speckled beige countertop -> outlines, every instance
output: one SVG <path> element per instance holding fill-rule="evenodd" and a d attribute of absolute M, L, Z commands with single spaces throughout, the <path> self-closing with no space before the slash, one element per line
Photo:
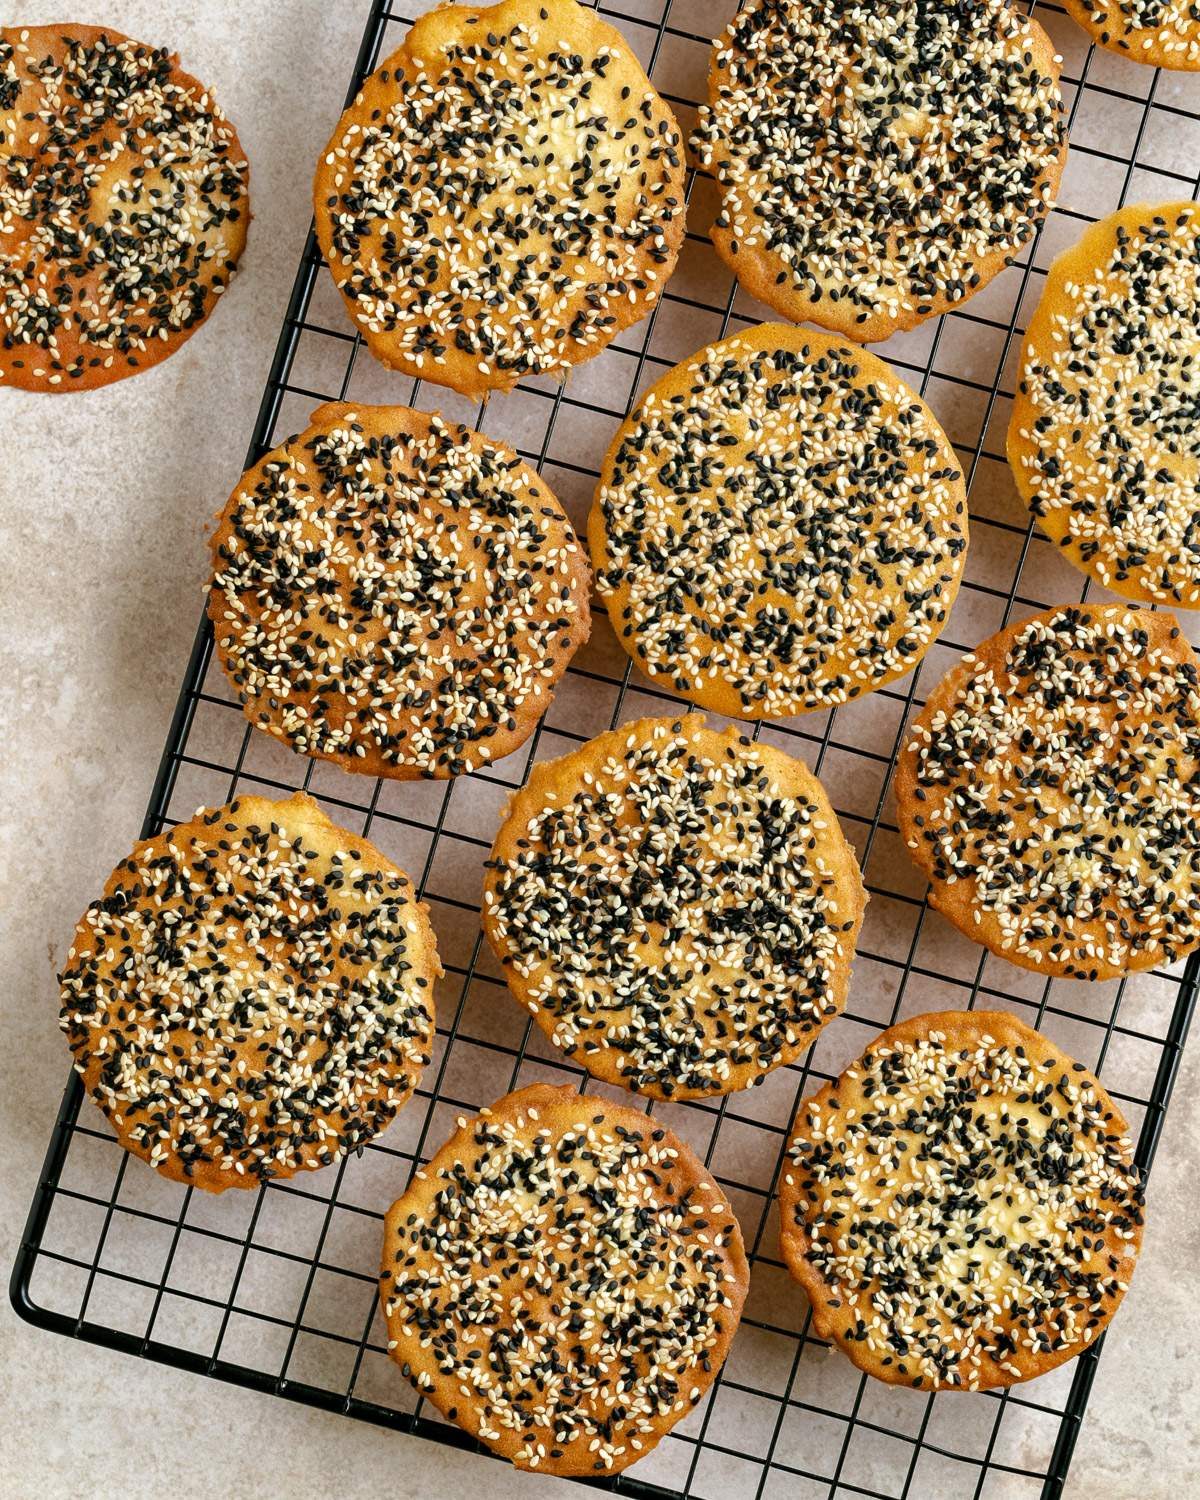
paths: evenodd
<path fill-rule="evenodd" d="M 2 785 L 3 1074 L 0 1084 L 4 1150 L 0 1254 L 7 1275 L 65 1077 L 66 1052 L 56 1026 L 55 976 L 76 917 L 137 831 L 200 609 L 207 521 L 236 481 L 309 215 L 308 174 L 338 110 L 366 10 L 365 0 L 97 0 L 80 7 L 49 0 L 3 0 L 0 25 L 84 19 L 176 48 L 188 69 L 210 84 L 237 125 L 251 161 L 255 221 L 241 275 L 213 319 L 177 356 L 148 374 L 87 397 L 52 400 L 0 391 Z M 6 1306 L 0 1314 L 0 1493 L 15 1500 L 140 1495 L 191 1497 L 425 1496 L 425 1500 L 582 1495 L 577 1486 L 510 1473 L 498 1464 L 44 1334 L 21 1324 Z M 1200 1223 L 1194 1185 L 1200 1111 L 1200 1038 L 1192 1039 L 1150 1189 L 1152 1212 L 1140 1269 L 1110 1337 L 1066 1491 L 1073 1500 L 1181 1500 L 1200 1491 L 1195 1351 L 1200 1333 Z"/>

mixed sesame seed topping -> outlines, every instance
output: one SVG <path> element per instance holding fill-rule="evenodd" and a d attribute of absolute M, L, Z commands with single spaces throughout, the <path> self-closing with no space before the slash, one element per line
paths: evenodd
<path fill-rule="evenodd" d="M 951 1012 L 886 1032 L 839 1080 L 800 1107 L 782 1189 L 784 1253 L 802 1280 L 818 1290 L 814 1314 L 862 1366 L 890 1381 L 928 1388 L 982 1388 L 1029 1378 L 1086 1347 L 1102 1330 L 1123 1295 L 1141 1237 L 1143 1190 L 1123 1121 L 1091 1074 L 1007 1016 Z M 998 1020 L 1008 1041 L 989 1034 L 991 1020 Z"/>
<path fill-rule="evenodd" d="M 210 610 L 222 663 L 253 722 L 305 754 L 336 759 L 347 769 L 401 777 L 456 776 L 510 752 L 528 736 L 589 624 L 586 562 L 563 511 L 536 474 L 506 447 L 459 426 L 406 408 L 332 407 L 316 412 L 313 427 L 268 455 L 234 491 L 215 537 Z"/>
<path fill-rule="evenodd" d="M 934 884 L 931 899 L 965 931 L 1011 959 L 1046 973 L 1093 979 L 1171 962 L 1200 942 L 1200 672 L 1196 658 L 1171 618 L 1116 605 L 1050 610 L 985 642 L 942 682 L 913 727 L 897 779 L 900 827 L 914 858 Z"/>
<path fill-rule="evenodd" d="M 1171 69 L 1200 70 L 1200 0 L 1068 0 L 1068 10 L 1096 36 L 1101 45 L 1140 61 Z"/>
<path fill-rule="evenodd" d="M 384 362 L 468 392 L 509 386 L 524 375 L 558 373 L 601 349 L 616 333 L 645 314 L 672 270 L 684 227 L 682 142 L 674 120 L 618 33 L 570 0 L 511 0 L 490 10 L 455 9 L 421 18 L 342 118 L 317 173 L 317 232 L 337 284 L 372 348 Z"/>
<path fill-rule="evenodd" d="M 497 839 L 484 899 L 484 928 L 508 972 L 510 984 L 555 1045 L 598 1076 L 659 1098 L 697 1097 L 749 1086 L 797 1055 L 845 1004 L 851 958 L 865 900 L 856 864 L 820 785 L 804 766 L 779 752 L 710 730 L 698 716 L 682 720 L 645 720 L 599 737 L 565 759 L 537 769 L 529 788 L 519 795 Z"/>
<path fill-rule="evenodd" d="M 1065 142 L 1065 128 L 1053 52 L 1042 30 L 1003 0 L 976 0 L 969 4 L 900 0 L 875 5 L 831 0 L 747 0 L 716 45 L 709 94 L 693 144 L 702 165 L 717 175 L 723 197 L 713 239 L 742 276 L 750 272 L 754 294 L 786 314 L 876 339 L 968 297 L 1032 236 L 1051 204 Z"/>
<path fill-rule="evenodd" d="M 569 1474 L 617 1472 L 643 1455 L 698 1402 L 722 1363 L 745 1293 L 746 1268 L 740 1233 L 722 1192 L 670 1132 L 632 1111 L 541 1086 L 510 1096 L 471 1122 L 460 1118 L 458 1133 L 421 1172 L 387 1217 L 381 1284 L 391 1353 L 422 1394 L 520 1467 Z"/>
<path fill-rule="evenodd" d="M 253 797 L 198 814 L 192 821 L 135 847 L 82 918 L 62 978 L 62 1023 L 86 1086 L 113 1123 L 123 1144 L 175 1178 L 217 1191 L 328 1164 L 386 1128 L 428 1062 L 433 1035 L 433 983 L 439 973 L 432 933 L 407 879 L 366 843 L 331 824 L 310 799 L 299 795 L 278 804 Z"/>
<path fill-rule="evenodd" d="M 59 390 L 105 383 L 158 361 L 207 316 L 234 272 L 248 226 L 247 167 L 234 132 L 208 93 L 178 68 L 168 52 L 88 27 L 46 27 L 0 30 L 0 381 L 28 388 Z"/>
<path fill-rule="evenodd" d="M 646 672 L 700 705 L 737 716 L 780 717 L 845 701 L 903 674 L 920 660 L 943 626 L 959 584 L 967 546 L 967 507 L 962 475 L 953 451 L 926 405 L 877 358 L 819 334 L 768 325 L 705 348 L 652 389 L 622 431 L 604 468 L 593 511 L 591 541 L 597 584 L 619 638 Z"/>
<path fill-rule="evenodd" d="M 1200 605 L 1200 206 L 1188 204 L 1167 208 L 1126 210 L 1090 230 L 1083 243 L 1051 268 L 1042 303 L 1027 334 L 1009 438 L 1010 458 L 1018 484 L 1048 534 L 1099 583 L 1135 598 Z"/>

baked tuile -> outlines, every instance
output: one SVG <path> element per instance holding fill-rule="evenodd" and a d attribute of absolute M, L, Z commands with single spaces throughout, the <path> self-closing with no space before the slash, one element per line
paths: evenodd
<path fill-rule="evenodd" d="M 602 467 L 589 520 L 589 542 L 597 586 L 618 639 L 640 669 L 658 685 L 710 711 L 738 718 L 781 718 L 840 704 L 896 680 L 919 662 L 944 626 L 961 582 L 968 542 L 967 499 L 961 464 L 930 409 L 880 358 L 824 333 L 771 322 L 708 345 L 667 373 L 648 391 L 614 437 Z"/>
<path fill-rule="evenodd" d="M 1025 332 L 1007 440 L 1007 456 L 1019 491 L 1044 532 L 1070 562 L 1105 588 L 1134 601 L 1200 607 L 1200 204 L 1129 205 L 1091 227 L 1051 265 L 1039 304 Z"/>
<path fill-rule="evenodd" d="M 1200 71 L 1200 0 L 1063 0 L 1068 15 L 1087 31 L 1099 46 L 1137 62 L 1153 67 L 1182 71 Z"/>
<path fill-rule="evenodd" d="M 452 1421 L 518 1468 L 570 1477 L 617 1474 L 646 1454 L 699 1403 L 724 1363 L 747 1292 L 749 1272 L 739 1226 L 722 1190 L 687 1146 L 658 1122 L 630 1108 L 565 1088 L 535 1085 L 507 1096 L 472 1120 L 459 1116 L 457 1131 L 414 1179 L 386 1216 L 380 1284 L 390 1355 L 419 1392 Z"/>
<path fill-rule="evenodd" d="M 80 922 L 62 976 L 62 1021 L 85 1088 L 107 1116 L 121 1145 L 171 1179 L 215 1193 L 231 1187 L 248 1188 L 330 1164 L 387 1128 L 427 1066 L 434 1037 L 434 985 L 441 972 L 433 929 L 406 876 L 366 840 L 334 825 L 312 799 L 299 792 L 281 802 L 244 796 L 134 846 Z"/>
<path fill-rule="evenodd" d="M 444 6 L 421 16 L 343 114 L 317 168 L 314 192 L 317 238 L 350 314 L 375 357 L 390 367 L 478 398 L 534 375 L 563 376 L 649 312 L 672 273 L 685 231 L 685 166 L 681 131 L 620 32 L 574 0 L 505 0 L 491 7 Z"/>
<path fill-rule="evenodd" d="M 95 389 L 150 368 L 175 352 L 209 316 L 236 271 L 249 225 L 248 166 L 236 132 L 207 89 L 180 68 L 175 55 L 106 29 L 76 25 L 0 28 L 0 385 L 50 393 Z"/>
<path fill-rule="evenodd" d="M 930 880 L 929 902 L 965 934 L 1010 961 L 1049 977 L 1101 980 L 1171 964 L 1200 945 L 1200 664 L 1172 616 L 1117 604 L 1056 607 L 1010 626 L 977 646 L 939 684 L 908 731 L 897 764 L 895 788 L 899 833 L 916 864 Z"/>
<path fill-rule="evenodd" d="M 535 765 L 526 786 L 513 796 L 491 852 L 483 897 L 483 927 L 516 1000 L 528 1008 L 548 1040 L 597 1078 L 657 1099 L 709 1098 L 760 1083 L 769 1071 L 796 1059 L 846 1003 L 852 960 L 867 898 L 852 849 L 819 782 L 801 762 L 768 745 L 709 728 L 701 715 L 636 721 L 599 736 L 561 759 Z"/>
<path fill-rule="evenodd" d="M 213 573 L 208 604 L 218 658 L 250 721 L 294 750 L 355 772 L 404 780 L 454 777 L 500 759 L 526 742 L 590 626 L 588 561 L 561 507 L 541 477 L 503 443 L 413 408 L 332 403 L 314 411 L 309 428 L 270 452 L 242 478 L 221 515 L 212 542 Z"/>
<path fill-rule="evenodd" d="M 748 294 L 795 322 L 810 321 L 859 342 L 877 342 L 959 305 L 1002 270 L 1033 236 L 1055 201 L 1067 151 L 1066 121 L 1059 87 L 1060 61 L 1045 30 L 1005 0 L 976 0 L 967 6 L 891 0 L 882 5 L 840 0 L 746 0 L 713 47 L 707 95 L 691 145 L 700 167 L 717 178 L 721 204 L 710 237 Z"/>
<path fill-rule="evenodd" d="M 1126 1292 L 1142 1239 L 1143 1185 L 1124 1119 L 1094 1075 L 1043 1036 L 1005 1012 L 955 1011 L 917 1016 L 888 1029 L 837 1079 L 799 1106 L 780 1184 L 781 1251 L 811 1302 L 813 1326 L 869 1376 L 926 1390 L 983 1390 L 1033 1379 L 1085 1351 L 1103 1331 Z"/>

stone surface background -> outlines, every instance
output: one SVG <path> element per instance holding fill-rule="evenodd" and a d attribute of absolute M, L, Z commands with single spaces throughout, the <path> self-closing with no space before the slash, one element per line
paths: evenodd
<path fill-rule="evenodd" d="M 308 218 L 310 168 L 336 117 L 367 6 L 363 0 L 91 0 L 77 17 L 175 48 L 234 118 L 251 161 L 255 220 L 241 275 L 211 321 L 178 355 L 148 374 L 87 397 L 51 399 L 0 391 L 0 689 L 5 752 L 0 759 L 0 924 L 4 959 L 0 1264 L 10 1267 L 66 1072 L 54 981 L 78 913 L 128 846 L 139 824 L 200 609 L 208 522 L 236 481 Z M 230 1497 L 370 1495 L 448 1500 L 483 1490 L 493 1498 L 583 1495 L 577 1486 L 510 1473 L 494 1463 L 40 1333 L 20 1323 L 5 1304 L 0 1319 L 0 1491 L 16 1500 L 143 1493 Z M 1200 1491 L 1200 1440 L 1193 1360 L 1200 1286 L 1200 1216 L 1196 1212 L 1193 1162 L 1200 1139 L 1200 1041 L 1193 1039 L 1156 1167 L 1143 1263 L 1109 1341 L 1067 1489 L 1070 1500 L 1177 1500 Z M 61 0 L 3 0 L 0 25 L 61 21 Z"/>

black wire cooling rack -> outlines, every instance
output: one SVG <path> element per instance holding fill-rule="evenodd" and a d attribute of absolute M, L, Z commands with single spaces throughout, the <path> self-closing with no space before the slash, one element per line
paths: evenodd
<path fill-rule="evenodd" d="M 703 1155 L 728 1192 L 753 1253 L 752 1290 L 728 1362 L 703 1405 L 628 1474 L 603 1484 L 624 1496 L 786 1500 L 1000 1500 L 1061 1494 L 1100 1351 L 1008 1392 L 924 1394 L 871 1381 L 811 1332 L 805 1300 L 778 1260 L 774 1191 L 789 1123 L 801 1098 L 843 1068 L 883 1026 L 922 1010 L 983 1004 L 1012 1009 L 1097 1070 L 1130 1119 L 1144 1167 L 1153 1157 L 1200 978 L 1197 962 L 1113 984 L 1048 983 L 988 955 L 927 911 L 923 889 L 897 837 L 888 785 L 906 721 L 956 656 L 1012 618 L 1080 596 L 1080 578 L 1035 531 L 1010 482 L 1002 448 L 1021 330 L 1040 293 L 1046 264 L 1090 222 L 1127 201 L 1168 201 L 1200 194 L 1200 77 L 1157 72 L 1095 50 L 1056 6 L 1037 12 L 1065 59 L 1064 90 L 1071 116 L 1071 153 L 1058 208 L 1029 252 L 961 310 L 889 342 L 882 352 L 929 400 L 955 444 L 970 478 L 971 541 L 966 580 L 945 634 L 916 675 L 836 711 L 750 729 L 801 756 L 820 774 L 857 849 L 871 895 L 847 1012 L 827 1028 L 801 1063 L 773 1072 L 759 1089 L 709 1102 L 652 1106 Z M 602 613 L 529 746 L 458 783 L 379 783 L 296 757 L 248 727 L 211 658 L 208 629 L 199 630 L 148 809 L 143 837 L 243 791 L 283 795 L 301 785 L 414 874 L 431 909 L 447 971 L 438 998 L 438 1050 L 415 1097 L 382 1139 L 326 1171 L 216 1199 L 169 1182 L 122 1152 L 72 1074 L 55 1126 L 12 1280 L 13 1303 L 25 1319 L 56 1332 L 457 1446 L 472 1443 L 417 1396 L 387 1358 L 375 1284 L 382 1212 L 450 1132 L 455 1118 L 533 1080 L 591 1082 L 551 1051 L 511 999 L 481 939 L 478 912 L 482 867 L 503 804 L 530 764 L 636 715 L 674 712 L 679 702 L 632 674 Z M 434 406 L 507 440 L 538 466 L 581 525 L 604 448 L 637 393 L 666 367 L 714 338 L 767 316 L 731 283 L 703 233 L 714 209 L 711 183 L 689 178 L 690 230 L 678 270 L 652 316 L 559 384 L 537 379 L 483 407 L 387 372 L 363 353 L 309 234 L 249 449 L 248 462 L 305 425 L 312 406 L 329 398 Z M 631 0 L 598 7 L 625 35 L 690 130 L 711 42 L 734 8 L 732 0 Z M 412 18 L 374 0 L 357 58 L 351 94 Z"/>

